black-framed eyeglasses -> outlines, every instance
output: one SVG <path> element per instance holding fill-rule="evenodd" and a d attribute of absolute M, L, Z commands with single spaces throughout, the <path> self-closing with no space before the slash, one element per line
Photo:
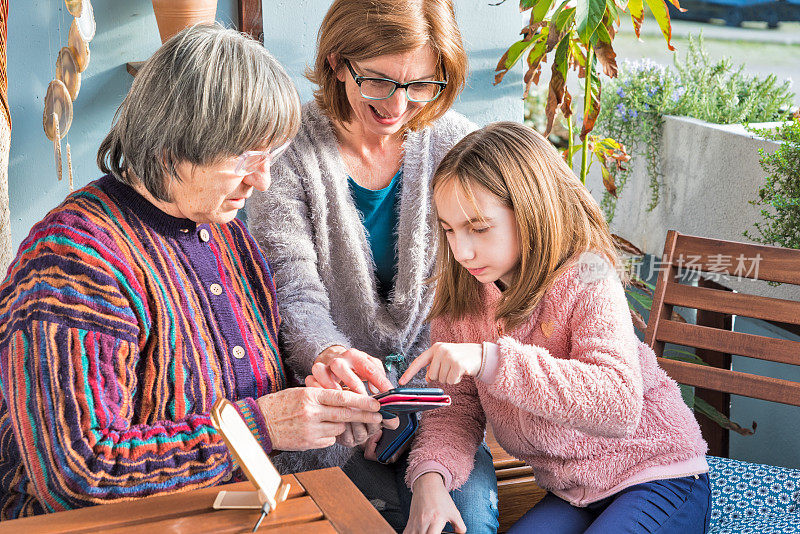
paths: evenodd
<path fill-rule="evenodd" d="M 447 85 L 447 81 L 414 81 L 402 83 L 386 78 L 361 76 L 356 73 L 349 60 L 344 59 L 345 64 L 359 88 L 361 94 L 364 98 L 372 100 L 383 100 L 391 97 L 397 89 L 404 89 L 408 101 L 423 103 L 435 100 L 441 93 Z"/>

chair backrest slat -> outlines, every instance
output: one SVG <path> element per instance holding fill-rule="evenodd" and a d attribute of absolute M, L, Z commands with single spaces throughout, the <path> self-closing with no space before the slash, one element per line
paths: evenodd
<path fill-rule="evenodd" d="M 760 319 L 800 325 L 800 302 L 761 296 L 745 294 L 700 287 L 693 287 L 669 281 L 663 300 L 668 304 Z"/>
<path fill-rule="evenodd" d="M 682 235 L 672 230 L 667 234 L 661 268 L 655 291 L 645 339 L 659 357 L 663 356 L 665 343 L 669 343 L 727 354 L 733 354 L 792 365 L 800 365 L 800 342 L 671 321 L 673 306 L 683 306 L 716 313 L 747 316 L 776 323 L 800 324 L 800 302 L 684 285 L 679 283 L 680 271 L 686 269 L 709 273 L 724 273 L 732 276 L 800 285 L 800 250 L 788 249 Z M 800 383 L 681 361 L 659 358 L 662 367 L 678 382 L 700 388 L 800 406 Z"/>
<path fill-rule="evenodd" d="M 785 380 L 722 369 L 663 358 L 659 358 L 659 363 L 673 379 L 682 384 L 775 402 L 800 406 L 800 383 Z"/>
<path fill-rule="evenodd" d="M 704 349 L 793 365 L 800 365 L 800 343 L 795 341 L 779 339 L 756 335 L 729 331 L 673 321 L 663 321 L 659 327 L 657 336 L 658 340 L 670 343 Z"/>
<path fill-rule="evenodd" d="M 762 245 L 758 245 L 690 236 L 678 234 L 675 249 L 677 255 L 673 258 L 673 262 L 686 269 L 725 274 L 736 277 L 744 277 L 768 281 L 800 285 L 800 255 L 797 250 Z"/>

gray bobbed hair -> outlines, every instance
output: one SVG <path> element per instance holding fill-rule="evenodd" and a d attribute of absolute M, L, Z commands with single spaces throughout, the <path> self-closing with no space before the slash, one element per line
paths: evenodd
<path fill-rule="evenodd" d="M 144 65 L 135 78 L 132 87 L 116 113 L 113 126 L 98 149 L 97 164 L 101 170 L 132 186 L 140 182 L 157 199 L 168 202 L 172 200 L 169 190 L 170 178 L 178 179 L 175 166 L 183 161 L 197 166 L 213 164 L 246 151 L 278 146 L 297 134 L 300 122 L 300 103 L 296 89 L 281 65 L 262 45 L 244 34 L 215 24 L 202 24 L 185 29 L 164 43 Z"/>

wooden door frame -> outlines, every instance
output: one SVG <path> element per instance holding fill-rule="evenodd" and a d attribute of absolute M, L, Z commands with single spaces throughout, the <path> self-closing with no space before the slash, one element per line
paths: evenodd
<path fill-rule="evenodd" d="M 238 11 L 240 31 L 248 34 L 258 41 L 263 43 L 263 29 L 262 6 L 262 0 L 238 0 Z"/>

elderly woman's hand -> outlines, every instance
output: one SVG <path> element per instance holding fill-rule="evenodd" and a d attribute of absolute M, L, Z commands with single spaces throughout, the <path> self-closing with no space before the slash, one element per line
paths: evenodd
<path fill-rule="evenodd" d="M 381 361 L 362 351 L 352 348 L 348 349 L 339 345 L 334 345 L 321 352 L 316 359 L 312 367 L 312 376 L 306 379 L 306 385 L 310 385 L 309 378 L 313 378 L 321 387 L 329 389 L 340 389 L 342 384 L 353 391 L 366 394 L 367 390 L 362 382 L 367 382 L 377 392 L 387 391 L 393 387 L 387 377 Z"/>
<path fill-rule="evenodd" d="M 382 364 L 378 359 L 356 349 L 348 349 L 342 346 L 334 345 L 324 350 L 317 358 L 312 368 L 312 374 L 306 378 L 306 387 L 320 387 L 330 389 L 341 389 L 342 385 L 353 391 L 368 395 L 369 393 L 363 384 L 365 380 L 375 391 L 385 391 L 392 388 L 392 384 L 387 378 Z M 369 438 L 381 432 L 381 424 L 348 423 L 345 430 L 337 439 L 337 443 L 347 447 L 352 447 L 365 444 Z"/>
<path fill-rule="evenodd" d="M 378 401 L 368 396 L 349 391 L 340 391 L 309 387 L 305 388 L 290 388 L 260 397 L 257 402 L 266 420 L 273 450 L 305 450 L 329 447 L 335 443 L 337 437 L 345 431 L 347 423 L 356 423 L 380 425 L 382 418 L 378 412 L 380 405 Z"/>

